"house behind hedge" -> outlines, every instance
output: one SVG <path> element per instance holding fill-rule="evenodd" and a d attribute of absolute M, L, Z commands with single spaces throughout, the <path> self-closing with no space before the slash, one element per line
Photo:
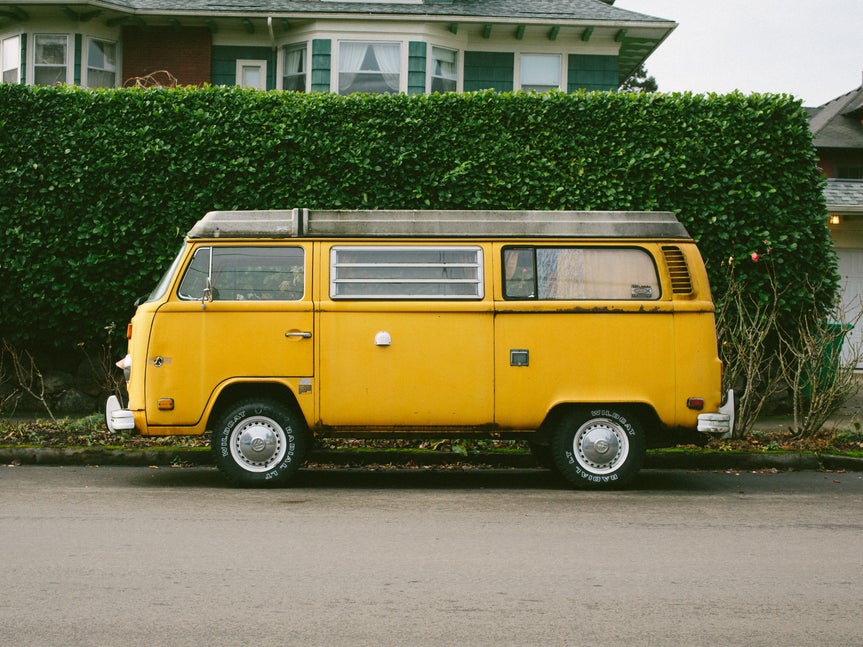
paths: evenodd
<path fill-rule="evenodd" d="M 92 0 L 67 4 L 20 0 L 12 4 L 0 3 L 0 64 L 3 81 L 40 85 L 62 83 L 93 87 L 117 87 L 165 70 L 181 85 L 232 85 L 300 91 L 429 93 L 437 91 L 516 90 L 614 90 L 630 76 L 677 25 L 673 22 L 613 7 L 613 0 L 383 0 L 375 2 L 316 0 L 259 0 L 252 2 L 193 0 Z"/>

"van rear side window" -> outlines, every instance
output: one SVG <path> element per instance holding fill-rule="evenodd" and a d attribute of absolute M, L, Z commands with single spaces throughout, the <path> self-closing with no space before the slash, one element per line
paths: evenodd
<path fill-rule="evenodd" d="M 474 246 L 364 247 L 334 247 L 331 251 L 331 299 L 414 299 L 445 300 L 483 299 L 482 249 Z"/>
<path fill-rule="evenodd" d="M 304 280 L 304 254 L 302 248 L 288 247 L 204 247 L 197 249 L 179 287 L 178 296 L 186 300 L 200 300 L 209 283 L 213 301 L 293 301 L 303 298 Z"/>
<path fill-rule="evenodd" d="M 505 298 L 512 299 L 566 300 L 657 300 L 660 296 L 659 281 L 656 268 L 652 258 L 645 250 L 636 248 L 590 247 L 543 248 L 525 247 L 510 247 L 504 249 L 503 258 Z"/>

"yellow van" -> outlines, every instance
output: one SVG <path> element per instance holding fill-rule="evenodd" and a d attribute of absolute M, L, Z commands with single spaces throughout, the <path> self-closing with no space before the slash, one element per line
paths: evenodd
<path fill-rule="evenodd" d="M 202 434 L 210 429 L 216 463 L 231 482 L 248 485 L 286 482 L 300 469 L 314 436 L 467 437 L 524 438 L 567 479 L 578 487 L 620 486 L 639 470 L 648 444 L 686 430 L 726 436 L 733 426 L 733 396 L 723 404 L 712 300 L 704 265 L 694 242 L 673 214 L 665 212 L 472 211 L 317 211 L 297 210 L 210 212 L 189 231 L 184 246 L 155 290 L 140 304 L 129 328 L 129 354 L 122 362 L 128 384 L 128 407 L 112 399 L 107 410 L 109 427 L 148 435 Z"/>

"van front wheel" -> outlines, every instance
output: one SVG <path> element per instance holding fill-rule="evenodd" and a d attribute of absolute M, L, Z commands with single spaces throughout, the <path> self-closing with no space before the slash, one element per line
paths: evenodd
<path fill-rule="evenodd" d="M 586 489 L 617 488 L 630 481 L 640 469 L 644 459 L 646 445 L 643 431 L 636 417 L 624 408 L 597 407 L 589 409 L 580 410 L 564 418 L 559 425 L 553 438 L 551 447 L 554 461 L 560 473 L 575 487 Z"/>
<path fill-rule="evenodd" d="M 216 420 L 211 443 L 217 465 L 228 480 L 238 485 L 249 486 L 265 486 L 283 484 L 294 476 L 303 463 L 307 447 L 307 436 L 303 422 L 291 408 L 275 401 L 251 399 L 239 402 L 225 410 Z"/>

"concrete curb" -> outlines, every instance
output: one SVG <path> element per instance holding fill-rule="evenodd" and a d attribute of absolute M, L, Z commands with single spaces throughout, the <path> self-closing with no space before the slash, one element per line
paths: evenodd
<path fill-rule="evenodd" d="M 781 470 L 830 470 L 863 471 L 863 459 L 844 456 L 799 452 L 776 453 L 744 452 L 649 452 L 644 463 L 644 469 L 737 470 L 776 469 Z M 14 448 L 0 448 L 0 464 L 45 465 L 206 466 L 213 465 L 211 453 L 207 448 L 191 449 L 176 448 L 152 449 L 55 448 Z M 375 465 L 402 465 L 406 467 L 459 464 L 503 468 L 536 469 L 538 465 L 532 455 L 525 453 L 484 453 L 465 456 L 440 452 L 367 451 L 344 450 L 316 450 L 309 455 L 308 464 L 315 465 L 358 466 Z"/>

